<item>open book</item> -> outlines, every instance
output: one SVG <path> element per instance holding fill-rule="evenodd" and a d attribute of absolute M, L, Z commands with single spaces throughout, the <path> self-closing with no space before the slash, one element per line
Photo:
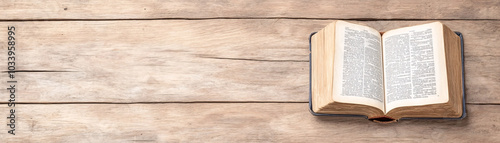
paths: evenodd
<path fill-rule="evenodd" d="M 392 121 L 407 117 L 444 118 L 457 118 L 463 115 L 463 101 L 461 45 L 460 37 L 443 24 L 438 22 L 396 29 L 382 33 L 370 27 L 341 21 L 335 21 L 318 32 L 311 37 L 311 94 L 312 110 L 317 113 L 328 114 L 339 114 L 364 115 L 371 119 L 382 121 Z"/>

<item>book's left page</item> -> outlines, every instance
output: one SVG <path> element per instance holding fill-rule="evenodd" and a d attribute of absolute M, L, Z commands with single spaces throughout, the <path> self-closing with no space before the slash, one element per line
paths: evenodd
<path fill-rule="evenodd" d="M 354 24 L 343 21 L 338 21 L 336 27 L 335 39 L 336 39 L 335 45 L 334 68 L 333 95 L 333 100 L 344 103 L 353 103 L 366 105 L 378 108 L 382 111 L 384 111 L 384 97 L 382 57 L 381 36 L 377 30 L 366 26 Z"/>

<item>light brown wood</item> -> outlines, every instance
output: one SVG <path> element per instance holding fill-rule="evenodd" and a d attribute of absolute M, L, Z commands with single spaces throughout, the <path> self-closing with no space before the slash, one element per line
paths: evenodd
<path fill-rule="evenodd" d="M 398 123 L 392 124 L 383 124 L 373 123 L 363 118 L 347 117 L 330 117 L 322 118 L 311 116 L 306 109 L 307 103 L 280 103 L 276 104 L 260 103 L 228 103 L 226 104 L 82 104 L 22 105 L 17 106 L 19 116 L 16 137 L 5 133 L 0 134 L 3 142 L 127 142 L 254 142 L 308 142 L 312 140 L 316 142 L 353 142 L 383 142 L 387 141 L 404 142 L 443 142 L 495 142 L 500 140 L 500 133 L 498 119 L 500 115 L 500 109 L 495 105 L 468 105 L 469 117 L 463 120 L 402 120 Z M 7 110 L 5 106 L 1 106 L 0 111 Z"/>
<path fill-rule="evenodd" d="M 0 0 L 0 45 L 0 69 L 6 70 L 6 26 L 11 25 L 18 27 L 16 38 L 18 45 L 16 56 L 18 69 L 28 72 L 16 72 L 17 84 L 16 98 L 17 102 L 45 104 L 16 104 L 16 137 L 6 133 L 8 126 L 2 125 L 0 136 L 2 142 L 330 142 L 498 142 L 499 126 L 500 80 L 500 54 L 498 35 L 500 31 L 500 2 L 492 0 L 477 1 L 429 0 L 417 1 L 405 0 L 367 1 L 322 0 L 318 1 L 296 0 L 274 1 L 267 0 L 233 1 L 201 1 L 179 0 L 169 1 L 111 0 L 101 1 L 97 0 L 17 1 Z M 452 29 L 464 33 L 466 46 L 466 88 L 469 116 L 464 120 L 409 120 L 387 125 L 372 123 L 362 118 L 320 118 L 309 115 L 306 103 L 287 103 L 286 102 L 307 102 L 309 69 L 307 35 L 324 27 L 334 19 L 372 19 L 376 21 L 353 21 L 374 27 L 381 31 L 428 22 L 432 19 L 451 20 L 442 22 Z M 6 96 L 2 96 L 0 110 L 4 116 L 8 113 Z M 178 103 L 156 104 L 151 102 L 192 102 L 219 101 L 230 103 Z M 0 86 L 6 88 L 6 73 L 0 75 Z M 238 103 L 248 101 L 285 103 Z M 88 102 L 112 102 L 108 104 L 92 104 Z M 417 19 L 422 21 L 392 21 Z M 484 103 L 496 105 L 471 105 Z M 130 102 L 145 102 L 137 105 Z"/>
<path fill-rule="evenodd" d="M 73 71 L 71 72 L 16 72 L 19 88 L 18 93 L 23 102 L 157 102 L 180 101 L 283 101 L 306 102 L 309 88 L 308 38 L 309 32 L 317 31 L 332 21 L 326 20 L 156 20 L 152 21 L 60 21 L 38 22 L 1 22 L 0 27 L 17 26 L 17 70 Z M 490 61 L 500 61 L 500 52 L 498 34 L 500 22 L 494 21 L 442 21 L 453 30 L 463 32 L 465 39 L 465 57 L 467 103 L 500 103 L 500 81 L 500 63 Z M 429 22 L 427 21 L 350 21 L 373 27 L 381 31 Z M 0 62 L 6 63 L 6 54 L 0 54 Z M 0 34 L 0 41 L 5 42 L 7 34 Z M 6 69 L 6 64 L 0 64 L 0 69 Z M 0 76 L 0 80 L 5 81 L 7 76 Z M 6 33 L 6 29 L 0 29 L 0 33 Z M 0 85 L 7 86 L 4 81 Z"/>
<path fill-rule="evenodd" d="M 96 0 L 74 1 L 65 0 L 49 1 L 14 1 L 2 0 L 0 12 L 1 13 L 0 20 L 12 19 L 19 20 L 46 19 L 126 19 L 185 18 L 329 18 L 352 19 L 500 19 L 500 2 L 493 0 L 485 0 L 481 1 L 465 0 L 461 1 L 449 0 L 440 1 L 430 0 L 415 1 L 411 0 L 388 0 L 380 1 L 372 0 L 368 1 L 360 0 L 353 0 L 349 1 L 339 0 L 321 0 L 312 2 L 307 0 L 292 0 L 276 1 L 266 0 L 230 1 L 209 1 L 203 2 L 191 0 L 157 1 L 125 0 L 108 0 L 104 1 Z"/>

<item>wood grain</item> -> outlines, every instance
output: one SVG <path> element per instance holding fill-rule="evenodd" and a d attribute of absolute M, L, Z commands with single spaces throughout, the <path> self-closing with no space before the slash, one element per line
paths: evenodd
<path fill-rule="evenodd" d="M 492 0 L 473 1 L 469 0 L 418 1 L 406 0 L 361 1 L 325 0 L 314 1 L 298 0 L 271 1 L 267 0 L 232 1 L 154 0 L 108 0 L 104 1 L 92 0 L 18 1 L 0 0 L 0 37 L 0 69 L 6 70 L 6 25 L 16 25 L 16 67 L 21 72 L 16 72 L 17 85 L 16 96 L 16 136 L 7 134 L 6 119 L 0 133 L 1 142 L 312 142 L 498 142 L 500 110 L 500 62 L 500 38 L 500 2 Z M 307 102 L 309 69 L 307 36 L 311 33 L 324 27 L 334 19 L 375 20 L 371 21 L 351 21 L 371 26 L 381 31 L 428 22 L 419 20 L 440 20 L 452 29 L 463 33 L 465 38 L 466 74 L 466 88 L 468 117 L 463 120 L 405 120 L 395 124 L 376 124 L 362 118 L 321 118 L 310 115 L 306 103 L 285 103 L 287 102 Z M 0 87 L 8 88 L 6 73 L 1 73 L 0 78 Z M 1 98 L 0 112 L 7 113 L 6 98 Z M 276 103 L 247 103 L 243 102 L 280 102 Z M 187 102 L 183 103 L 159 103 L 155 102 Z M 92 104 L 97 102 L 104 102 L 107 104 Z"/>
<path fill-rule="evenodd" d="M 157 142 L 307 142 L 311 140 L 318 142 L 353 142 L 415 142 L 496 142 L 500 140 L 499 120 L 500 116 L 500 107 L 493 105 L 468 105 L 469 115 L 465 120 L 404 120 L 394 124 L 381 124 L 371 122 L 363 118 L 347 117 L 326 118 L 314 117 L 308 112 L 306 103 L 246 103 L 242 104 L 236 103 L 219 104 L 217 104 L 78 104 L 56 105 L 19 105 L 15 108 L 19 111 L 16 137 L 2 132 L 0 136 L 6 142 Z M 7 110 L 5 106 L 1 106 L 0 111 Z M 2 126 L 2 130 L 6 130 L 6 126 Z"/>
<path fill-rule="evenodd" d="M 358 0 L 345 1 L 343 0 L 319 0 L 312 2 L 305 0 L 285 0 L 281 1 L 263 0 L 233 1 L 224 1 L 212 0 L 208 1 L 186 0 L 161 1 L 145 0 L 108 0 L 104 1 L 96 0 L 82 0 L 78 1 L 70 0 L 44 1 L 16 1 L 2 0 L 0 3 L 1 20 L 67 19 L 79 19 L 83 20 L 96 19 L 151 19 L 174 18 L 182 19 L 197 18 L 309 18 L 364 19 L 500 19 L 500 2 L 493 0 L 483 0 L 479 1 L 469 0 L 444 0 L 440 1 L 430 0 L 415 1 L 411 0 L 368 0 L 370 1 Z"/>
<path fill-rule="evenodd" d="M 1 22 L 0 26 L 15 25 L 17 29 L 17 69 L 28 71 L 50 71 L 48 72 L 16 72 L 19 88 L 18 93 L 22 102 L 141 102 L 202 101 L 276 101 L 307 102 L 309 70 L 307 38 L 310 32 L 317 31 L 332 21 L 326 20 L 155 20 L 151 21 L 58 21 L 36 22 Z M 500 21 L 458 21 L 442 21 L 453 30 L 461 31 L 465 36 L 466 91 L 468 103 L 500 103 L 500 73 L 500 63 L 492 61 L 500 61 L 500 41 L 498 37 L 500 26 Z M 429 22 L 423 21 L 372 21 L 366 22 L 352 21 L 373 27 L 382 31 Z M 7 34 L 0 34 L 0 42 L 5 43 Z M 0 54 L 0 62 L 6 63 L 6 54 Z M 6 69 L 6 64 L 1 64 L 0 69 Z M 7 77 L 1 75 L 0 80 L 5 81 Z M 7 33 L 5 29 L 1 29 L 0 33 Z M 0 85 L 6 87 L 6 83 L 1 82 Z M 7 51 L 4 45 L 3 52 Z"/>

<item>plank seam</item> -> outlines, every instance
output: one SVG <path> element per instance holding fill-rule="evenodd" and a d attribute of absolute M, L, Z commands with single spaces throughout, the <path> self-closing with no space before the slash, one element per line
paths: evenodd
<path fill-rule="evenodd" d="M 210 17 L 206 18 L 129 18 L 107 19 L 0 19 L 0 22 L 15 22 L 38 21 L 131 21 L 154 20 L 211 20 L 230 19 L 228 20 L 235 19 L 257 19 L 255 20 L 262 19 L 262 20 L 269 19 L 287 19 L 294 20 L 292 19 L 301 20 L 341 20 L 364 21 L 426 21 L 430 20 L 449 21 L 455 21 L 459 20 L 468 21 L 500 21 L 500 19 L 416 19 L 394 18 L 390 19 L 364 18 L 318 18 L 298 17 Z"/>
<path fill-rule="evenodd" d="M 78 71 L 73 71 L 57 70 L 15 70 L 13 71 L 1 71 L 4 73 L 9 73 L 24 72 L 76 72 Z"/>
<path fill-rule="evenodd" d="M 254 61 L 271 62 L 309 62 L 309 60 L 271 60 L 257 59 L 241 58 L 233 58 L 219 57 L 203 56 L 198 56 L 201 58 L 215 59 L 226 60 L 231 60 L 248 61 Z"/>
<path fill-rule="evenodd" d="M 164 102 L 16 102 L 16 104 L 168 104 L 175 103 L 173 104 L 182 103 L 180 104 L 185 103 L 309 103 L 306 101 L 166 101 Z M 9 102 L 0 102 L 0 104 L 6 104 Z"/>
<path fill-rule="evenodd" d="M 16 104 L 206 104 L 219 103 L 224 104 L 229 103 L 227 104 L 234 103 L 299 103 L 303 104 L 304 103 L 309 103 L 306 101 L 169 101 L 165 102 L 16 102 Z M 500 105 L 500 103 L 465 103 L 468 105 Z M 0 104 L 7 104 L 7 102 L 0 102 Z"/>

